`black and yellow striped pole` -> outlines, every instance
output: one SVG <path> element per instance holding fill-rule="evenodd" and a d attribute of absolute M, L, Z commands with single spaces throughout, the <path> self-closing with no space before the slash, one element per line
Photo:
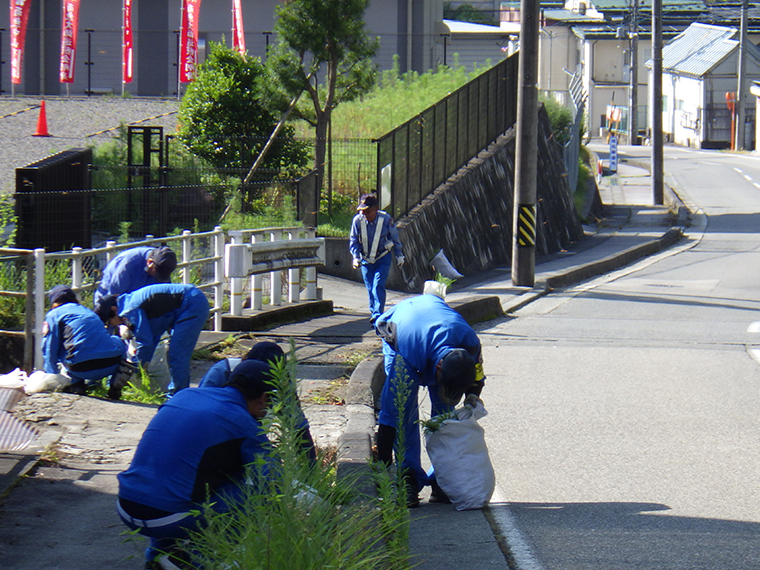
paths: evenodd
<path fill-rule="evenodd" d="M 536 0 L 521 0 L 521 32 L 518 71 L 518 91 L 516 131 L 515 190 L 513 230 L 512 268 L 511 276 L 513 285 L 533 287 L 535 279 L 535 261 L 537 182 L 537 119 L 538 97 L 537 83 L 538 63 L 540 2 Z"/>

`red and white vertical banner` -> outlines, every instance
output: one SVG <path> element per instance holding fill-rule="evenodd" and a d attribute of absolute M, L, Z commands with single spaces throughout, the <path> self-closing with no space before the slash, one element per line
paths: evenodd
<path fill-rule="evenodd" d="M 23 54 L 27 24 L 31 4 L 31 0 L 10 0 L 11 58 L 11 79 L 13 84 L 21 84 L 21 79 Z"/>
<path fill-rule="evenodd" d="M 133 78 L 133 42 L 132 19 L 132 0 L 124 0 L 123 5 L 123 32 L 122 53 L 123 83 L 131 83 Z"/>
<path fill-rule="evenodd" d="M 80 0 L 63 0 L 63 16 L 61 41 L 60 76 L 59 81 L 62 83 L 74 83 L 75 60 L 77 45 L 79 8 Z"/>
<path fill-rule="evenodd" d="M 180 57 L 180 82 L 185 83 L 192 82 L 196 78 L 198 62 L 198 18 L 201 4 L 201 0 L 182 0 L 182 11 Z"/>
<path fill-rule="evenodd" d="M 245 55 L 246 50 L 245 41 L 243 21 L 242 15 L 241 0 L 232 0 L 232 25 L 233 49 L 237 51 L 242 55 Z"/>

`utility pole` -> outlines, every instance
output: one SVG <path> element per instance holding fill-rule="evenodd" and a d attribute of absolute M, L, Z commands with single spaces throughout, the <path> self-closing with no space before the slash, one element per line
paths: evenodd
<path fill-rule="evenodd" d="M 630 49 L 630 95 L 629 118 L 629 145 L 638 145 L 638 0 L 632 0 L 632 21 L 629 27 Z"/>
<path fill-rule="evenodd" d="M 651 171 L 653 205 L 663 205 L 663 185 L 663 144 L 662 119 L 662 0 L 652 0 L 652 85 L 650 106 L 652 131 L 651 136 L 652 146 Z"/>
<path fill-rule="evenodd" d="M 746 70 L 746 53 L 748 10 L 748 0 L 743 0 L 740 24 L 740 33 L 738 63 L 738 82 L 735 102 L 736 108 L 736 130 L 734 140 L 736 141 L 735 146 L 735 150 L 743 150 L 745 146 L 745 106 L 746 108 L 744 93 Z"/>
<path fill-rule="evenodd" d="M 514 186 L 515 192 L 513 221 L 512 280 L 514 286 L 533 287 L 535 279 L 535 253 L 537 204 L 537 113 L 538 101 L 537 78 L 538 66 L 540 1 L 535 0 L 521 0 L 521 24 L 518 72 L 518 91 L 517 110 L 515 176 Z"/>

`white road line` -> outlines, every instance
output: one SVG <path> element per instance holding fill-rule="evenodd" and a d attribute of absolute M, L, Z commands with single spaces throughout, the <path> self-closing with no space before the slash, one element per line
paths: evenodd
<path fill-rule="evenodd" d="M 751 182 L 752 180 L 753 179 L 749 176 L 745 174 L 743 176 L 746 180 Z"/>
<path fill-rule="evenodd" d="M 545 570 L 544 566 L 536 559 L 527 543 L 518 529 L 514 518 L 510 511 L 507 503 L 503 498 L 497 486 L 490 502 L 490 510 L 501 533 L 504 537 L 509 547 L 510 552 L 517 567 L 516 570 Z"/>
<path fill-rule="evenodd" d="M 753 182 L 753 184 L 756 188 L 760 189 L 760 184 L 755 182 Z"/>
<path fill-rule="evenodd" d="M 732 168 L 736 171 L 735 172 L 742 174 L 743 172 L 740 168 L 734 167 Z"/>
<path fill-rule="evenodd" d="M 760 321 L 757 321 L 753 322 L 748 326 L 747 331 L 749 333 L 756 333 L 760 332 Z"/>

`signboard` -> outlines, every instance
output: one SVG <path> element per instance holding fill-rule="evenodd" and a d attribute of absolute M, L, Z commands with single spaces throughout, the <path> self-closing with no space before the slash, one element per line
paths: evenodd
<path fill-rule="evenodd" d="M 613 135 L 609 140 L 609 171 L 615 173 L 616 173 L 618 168 L 618 154 L 617 150 L 618 144 L 617 137 Z"/>

